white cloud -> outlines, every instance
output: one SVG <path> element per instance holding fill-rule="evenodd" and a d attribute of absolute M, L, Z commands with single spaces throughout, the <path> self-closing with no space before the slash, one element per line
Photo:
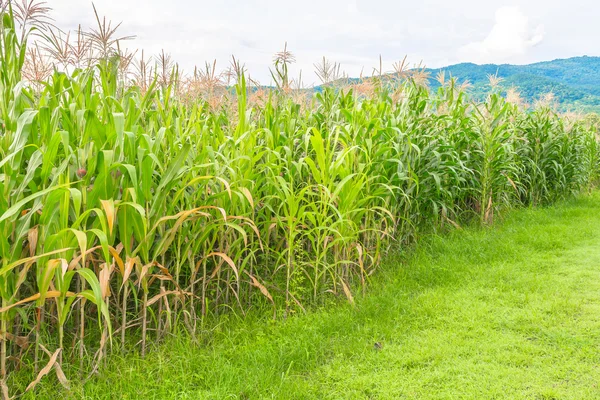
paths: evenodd
<path fill-rule="evenodd" d="M 351 14 L 355 15 L 359 13 L 358 5 L 356 0 L 352 0 L 354 1 L 349 1 L 347 7 L 349 15 L 350 14 Z"/>
<path fill-rule="evenodd" d="M 584 54 L 599 54 L 596 39 L 600 34 L 600 25 L 593 20 L 600 12 L 600 3 L 596 0 L 569 0 L 569 10 L 565 12 L 564 0 L 501 0 L 501 4 L 514 4 L 521 8 L 502 8 L 497 11 L 496 22 L 487 22 L 498 6 L 494 2 L 477 0 L 424 0 L 410 2 L 393 0 L 305 0 L 301 2 L 274 0 L 145 0 L 142 7 L 139 0 L 96 0 L 99 14 L 117 23 L 124 22 L 119 29 L 119 35 L 137 35 L 136 39 L 123 45 L 145 50 L 146 56 L 164 49 L 187 71 L 214 59 L 218 60 L 217 67 L 225 69 L 232 53 L 245 63 L 253 77 L 266 84 L 270 79 L 269 68 L 274 53 L 282 49 L 285 41 L 298 61 L 291 67 L 292 75 L 297 77 L 301 68 L 305 83 L 317 82 L 313 65 L 324 56 L 333 61 L 341 62 L 343 69 L 351 76 L 370 74 L 382 55 L 385 70 L 392 70 L 392 62 L 400 60 L 407 54 L 410 64 L 423 61 L 426 66 L 439 67 L 460 61 L 525 63 Z M 57 25 L 66 30 L 76 28 L 79 22 L 85 30 L 96 25 L 90 1 L 72 0 L 46 0 L 54 9 L 53 15 Z M 546 35 L 541 25 L 526 16 L 533 16 L 547 27 Z"/>
<path fill-rule="evenodd" d="M 502 7 L 497 10 L 495 16 L 495 23 L 487 37 L 481 41 L 473 42 L 464 46 L 459 49 L 459 58 L 463 61 L 469 61 L 479 63 L 493 63 L 518 60 L 520 57 L 525 56 L 530 49 L 541 43 L 544 38 L 545 33 L 543 25 L 532 27 L 528 17 L 517 7 Z"/>

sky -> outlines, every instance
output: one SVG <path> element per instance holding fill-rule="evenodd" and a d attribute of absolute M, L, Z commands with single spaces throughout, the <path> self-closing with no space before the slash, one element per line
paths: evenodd
<path fill-rule="evenodd" d="M 384 71 L 392 71 L 392 64 L 406 57 L 411 65 L 421 64 L 430 67 L 440 67 L 461 62 L 521 64 L 584 55 L 600 55 L 600 25 L 597 19 L 600 14 L 600 3 L 596 0 L 519 0 L 507 1 L 469 0 L 424 0 L 418 1 L 396 0 L 306 0 L 300 1 L 270 0 L 95 0 L 95 5 L 100 15 L 121 25 L 118 32 L 122 35 L 136 35 L 135 39 L 127 43 L 127 47 L 144 50 L 146 54 L 157 54 L 164 49 L 188 72 L 208 61 L 217 60 L 217 68 L 227 68 L 232 55 L 242 61 L 252 76 L 264 84 L 269 84 L 273 54 L 283 49 L 285 42 L 297 60 L 289 69 L 296 78 L 302 70 L 304 85 L 319 84 L 313 65 L 324 57 L 341 65 L 341 69 L 351 76 L 370 75 L 382 57 Z M 46 0 L 52 8 L 55 24 L 63 30 L 76 29 L 80 23 L 84 29 L 94 27 L 95 19 L 91 2 L 78 0 Z"/>

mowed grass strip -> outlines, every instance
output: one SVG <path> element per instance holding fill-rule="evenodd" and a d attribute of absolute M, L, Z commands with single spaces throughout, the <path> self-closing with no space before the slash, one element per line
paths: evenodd
<path fill-rule="evenodd" d="M 356 298 L 356 307 L 340 305 L 270 324 L 251 315 L 241 323 L 234 321 L 224 322 L 208 334 L 206 343 L 198 345 L 182 336 L 172 338 L 149 353 L 143 360 L 130 354 L 120 360 L 116 355 L 97 377 L 72 390 L 73 398 L 252 399 L 266 398 L 289 399 L 394 399 L 600 399 L 600 194 L 595 194 L 545 209 L 514 211 L 492 228 L 463 229 L 442 237 L 427 238 L 409 255 L 389 259 L 377 282 L 365 298 Z M 58 394 L 47 384 L 39 393 L 54 398 Z"/>

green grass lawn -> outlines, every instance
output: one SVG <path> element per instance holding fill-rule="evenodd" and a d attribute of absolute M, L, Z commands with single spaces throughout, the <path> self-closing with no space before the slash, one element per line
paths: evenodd
<path fill-rule="evenodd" d="M 301 399 L 600 399 L 600 195 L 596 194 L 550 208 L 512 212 L 493 228 L 458 231 L 440 238 L 426 238 L 406 261 L 389 259 L 366 297 L 357 299 L 357 306 L 341 305 L 282 322 L 270 323 L 250 318 L 242 323 L 231 321 L 216 328 L 207 344 L 195 345 L 183 337 L 174 338 L 150 353 L 144 361 L 133 355 L 112 357 L 101 376 L 73 389 L 74 398 L 185 399 L 256 399 L 260 398 Z M 55 398 L 54 387 L 49 380 L 36 396 Z"/>

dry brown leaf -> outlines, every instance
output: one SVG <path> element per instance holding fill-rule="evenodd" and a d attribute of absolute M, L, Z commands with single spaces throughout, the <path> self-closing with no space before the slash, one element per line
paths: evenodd
<path fill-rule="evenodd" d="M 255 277 L 248 273 L 249 272 L 244 271 L 250 278 L 252 281 L 252 285 L 258 288 L 264 296 L 268 298 L 270 301 L 274 303 L 274 301 L 271 295 L 265 286 L 260 283 Z"/>
<path fill-rule="evenodd" d="M 352 305 L 354 305 L 354 299 L 352 294 L 348 286 L 344 281 L 345 280 L 341 279 L 341 284 L 344 292 L 347 298 Z"/>
<path fill-rule="evenodd" d="M 36 252 L 37 245 L 38 239 L 38 226 L 37 226 L 33 228 L 31 228 L 28 232 L 28 240 L 29 246 L 30 256 L 34 256 Z"/>
<path fill-rule="evenodd" d="M 82 259 L 83 256 L 86 256 L 101 248 L 103 246 L 95 246 L 85 251 L 85 254 L 80 254 L 69 263 L 69 270 L 73 270 Z"/>
<path fill-rule="evenodd" d="M 41 297 L 40 292 L 20 301 L 0 309 L 0 313 L 2 313 L 20 305 L 37 300 Z M 60 291 L 53 290 L 46 292 L 45 299 L 57 298 L 61 295 Z M 66 297 L 73 297 L 77 295 L 71 292 L 67 292 Z"/>
<path fill-rule="evenodd" d="M 114 269 L 113 265 L 109 266 L 105 263 L 101 264 L 101 269 L 98 276 L 102 295 L 102 298 L 105 299 L 111 295 L 110 286 L 110 278 Z"/>
<path fill-rule="evenodd" d="M 70 389 L 70 385 L 68 380 L 65 375 L 59 363 L 56 363 L 55 366 L 54 366 L 57 378 L 64 388 L 68 390 Z"/>
<path fill-rule="evenodd" d="M 213 252 L 209 254 L 203 259 L 206 259 L 212 256 L 217 256 L 224 260 L 232 269 L 236 275 L 236 279 L 239 281 L 239 275 L 238 270 L 233 261 L 229 256 L 224 253 L 220 252 Z M 219 266 L 215 269 L 210 277 L 210 279 L 214 278 L 217 274 L 220 269 L 220 263 Z"/>
<path fill-rule="evenodd" d="M 124 275 L 125 267 L 122 259 L 119 255 L 122 249 L 123 245 L 119 244 L 116 249 L 112 247 L 109 247 L 109 251 L 113 257 L 118 266 L 122 276 Z"/>
<path fill-rule="evenodd" d="M 5 382 L 4 379 L 1 379 L 0 382 L 0 386 L 2 393 L 2 399 L 5 400 L 11 400 L 11 398 L 9 394 L 9 391 L 8 387 Z"/>
<path fill-rule="evenodd" d="M 149 300 L 148 301 L 147 306 L 151 306 L 162 298 L 169 295 L 180 295 L 192 296 L 192 293 L 188 292 L 185 292 L 177 290 L 172 290 L 170 291 L 164 291 L 156 295 Z"/>
<path fill-rule="evenodd" d="M 49 361 L 46 365 L 38 374 L 35 380 L 30 383 L 27 387 L 25 391 L 26 392 L 30 391 L 32 389 L 40 382 L 42 378 L 50 372 L 52 368 L 56 363 L 59 355 L 62 349 L 58 348 L 52 355 Z"/>
<path fill-rule="evenodd" d="M 491 222 L 490 216 L 494 217 L 493 216 L 493 207 L 492 197 L 490 196 L 489 200 L 488 205 L 485 212 L 485 222 Z"/>
<path fill-rule="evenodd" d="M 112 200 L 100 200 L 103 209 L 107 218 L 109 233 L 112 234 L 114 225 L 115 215 L 116 214 L 114 204 L 114 200 L 110 199 Z"/>
<path fill-rule="evenodd" d="M 124 271 L 123 276 L 123 281 L 121 287 L 121 288 L 125 285 L 129 278 L 134 267 L 140 259 L 137 257 L 133 258 L 128 258 L 126 262 Z"/>
<path fill-rule="evenodd" d="M 28 347 L 30 343 L 29 341 L 29 337 L 27 336 L 17 336 L 7 331 L 6 336 L 7 340 L 10 341 L 14 342 L 16 345 L 22 349 L 24 349 Z"/>
<path fill-rule="evenodd" d="M 250 191 L 245 187 L 241 187 L 239 190 L 246 198 L 249 202 L 252 208 L 254 208 L 254 201 Z"/>

